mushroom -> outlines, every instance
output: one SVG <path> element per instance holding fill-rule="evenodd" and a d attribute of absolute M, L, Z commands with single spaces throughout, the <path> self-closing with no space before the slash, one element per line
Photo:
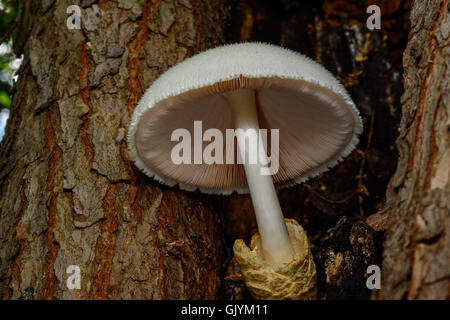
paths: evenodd
<path fill-rule="evenodd" d="M 243 43 L 223 46 L 208 50 L 179 63 L 162 74 L 145 92 L 133 114 L 128 135 L 129 155 L 138 168 L 161 183 L 171 186 L 178 184 L 181 189 L 192 191 L 197 189 L 205 193 L 229 194 L 235 191 L 239 193 L 250 193 L 256 215 L 261 247 L 259 251 L 266 265 L 275 270 L 283 268 L 299 256 L 291 241 L 291 235 L 286 226 L 274 185 L 284 187 L 300 183 L 325 171 L 351 152 L 357 143 L 363 126 L 358 111 L 344 87 L 321 65 L 298 53 L 277 46 L 260 43 Z M 206 163 L 201 159 L 208 141 L 214 140 L 211 144 L 220 142 L 220 134 L 226 137 L 228 129 L 236 129 L 237 149 L 233 157 L 243 160 L 243 164 L 227 161 L 231 142 L 227 140 L 222 157 L 216 148 L 215 159 L 224 160 Z M 258 155 L 256 163 L 247 161 L 253 154 L 246 146 L 247 128 L 259 133 L 258 129 L 266 129 L 271 133 L 271 145 L 279 141 L 279 158 L 268 155 L 269 142 L 265 142 L 261 134 L 257 134 Z M 200 147 L 191 141 L 183 141 L 184 146 L 193 146 L 193 162 L 173 162 L 173 150 L 185 134 L 194 135 L 194 140 L 205 130 Z M 269 163 L 279 170 L 263 174 Z M 185 159 L 191 159 L 191 150 L 185 149 L 182 155 Z M 185 130 L 174 136 L 173 132 L 181 128 Z M 279 140 L 272 140 L 279 133 Z"/>

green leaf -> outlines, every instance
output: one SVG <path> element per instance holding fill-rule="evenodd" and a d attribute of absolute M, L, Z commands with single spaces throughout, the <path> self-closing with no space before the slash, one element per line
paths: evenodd
<path fill-rule="evenodd" d="M 5 108 L 9 108 L 11 104 L 11 99 L 7 92 L 3 91 L 1 91 L 0 94 L 0 105 Z"/>

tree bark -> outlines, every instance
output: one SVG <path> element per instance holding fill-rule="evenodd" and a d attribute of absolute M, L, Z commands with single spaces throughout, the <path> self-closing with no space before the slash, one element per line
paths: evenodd
<path fill-rule="evenodd" d="M 148 179 L 133 166 L 127 154 L 126 138 L 128 123 L 134 108 L 145 89 L 167 68 L 193 54 L 224 42 L 222 25 L 228 14 L 223 0 L 81 1 L 20 1 L 19 25 L 14 35 L 15 54 L 24 54 L 24 61 L 19 71 L 20 77 L 14 88 L 12 111 L 5 137 L 0 146 L 0 297 L 8 299 L 119 299 L 212 299 L 216 297 L 224 252 L 221 220 L 217 210 L 217 198 L 165 188 Z M 80 5 L 83 15 L 81 31 L 66 28 L 67 9 L 72 4 Z M 69 290 L 66 284 L 69 275 L 65 272 L 69 265 L 78 265 L 81 271 L 81 290 Z"/>
<path fill-rule="evenodd" d="M 388 187 L 386 213 L 388 218 L 383 258 L 381 299 L 448 299 L 450 295 L 450 174 L 450 83 L 450 38 L 449 34 L 450 18 L 449 11 L 450 5 L 447 0 L 426 1 L 416 0 L 413 5 L 411 13 L 411 28 L 408 45 L 403 57 L 405 90 L 402 98 L 403 106 L 400 134 L 397 143 L 400 155 L 397 170 Z"/>
<path fill-rule="evenodd" d="M 231 261 L 228 265 L 229 273 L 218 292 L 226 251 L 237 237 L 249 238 L 256 229 L 252 206 L 248 197 L 232 195 L 221 208 L 222 198 L 178 191 L 174 188 L 166 188 L 147 178 L 134 167 L 127 154 L 126 136 L 129 119 L 144 90 L 167 68 L 193 54 L 225 42 L 260 41 L 278 44 L 306 54 L 321 63 L 342 81 L 361 110 L 365 126 L 358 149 L 337 167 L 304 185 L 280 191 L 279 195 L 284 215 L 300 221 L 316 249 L 313 253 L 318 264 L 320 298 L 367 298 L 370 294 L 363 279 L 368 264 L 380 264 L 376 239 L 383 236 L 368 227 L 363 220 L 384 205 L 387 183 L 393 173 L 397 159 L 394 145 L 400 113 L 401 59 L 409 23 L 405 16 L 409 9 L 409 0 L 325 0 L 321 2 L 253 0 L 78 0 L 20 1 L 19 27 L 13 33 L 15 53 L 24 55 L 19 79 L 13 90 L 12 114 L 0 150 L 0 297 L 10 299 L 93 299 L 145 299 L 248 298 Z M 398 168 L 389 185 L 384 216 L 389 219 L 384 244 L 382 298 L 448 298 L 449 278 L 449 138 L 448 63 L 449 59 L 448 0 L 415 1 L 411 16 L 412 27 L 404 60 L 405 88 L 400 136 L 397 143 L 400 154 Z M 341 264 L 334 258 L 348 254 L 355 258 L 360 249 L 335 243 L 334 239 L 352 239 L 351 234 L 364 234 L 365 255 Z M 372 31 L 365 28 L 369 4 L 379 4 L 382 15 L 382 29 Z M 79 4 L 84 18 L 81 30 L 68 30 L 66 7 Z M 81 290 L 68 290 L 66 267 L 77 264 L 81 271 Z M 224 213 L 225 237 L 220 213 Z"/>

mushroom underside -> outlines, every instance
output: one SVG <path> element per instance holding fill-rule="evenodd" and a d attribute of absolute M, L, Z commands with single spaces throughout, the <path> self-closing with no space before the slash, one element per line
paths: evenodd
<path fill-rule="evenodd" d="M 230 193 L 234 190 L 244 193 L 249 191 L 243 165 L 237 164 L 236 139 L 227 139 L 226 129 L 234 129 L 229 105 L 223 93 L 244 88 L 255 88 L 259 124 L 261 129 L 267 129 L 267 149 L 269 156 L 272 150 L 271 135 L 273 129 L 279 129 L 279 158 L 279 169 L 272 177 L 277 185 L 288 185 L 318 174 L 333 165 L 352 150 L 357 141 L 356 136 L 359 132 L 357 115 L 347 103 L 343 97 L 327 88 L 303 80 L 274 78 L 249 78 L 241 76 L 235 79 L 221 82 L 164 99 L 149 109 L 142 115 L 137 128 L 135 138 L 136 150 L 147 174 L 155 176 L 160 181 L 169 185 L 179 183 L 184 189 L 193 190 L 198 187 L 204 192 Z M 195 149 L 194 140 L 200 141 L 202 150 L 213 142 L 203 140 L 202 134 L 212 128 L 220 130 L 223 138 L 223 164 L 194 163 L 192 154 L 191 164 L 174 164 L 171 158 L 171 151 L 180 141 L 170 141 L 173 131 L 181 128 L 187 129 L 191 134 L 191 150 Z M 234 163 L 227 164 L 226 153 L 233 152 Z M 197 122 L 197 133 L 194 126 L 195 121 L 201 121 L 200 140 Z"/>

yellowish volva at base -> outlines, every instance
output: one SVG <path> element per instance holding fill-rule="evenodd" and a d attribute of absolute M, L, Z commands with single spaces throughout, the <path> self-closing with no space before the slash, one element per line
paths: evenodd
<path fill-rule="evenodd" d="M 264 257 L 259 234 L 253 235 L 249 248 L 242 239 L 236 240 L 233 247 L 235 257 L 240 266 L 243 277 L 247 287 L 254 298 L 260 300 L 283 300 L 287 299 L 296 300 L 311 300 L 317 298 L 317 293 L 316 270 L 306 233 L 302 227 L 294 219 L 285 219 L 286 224 L 291 242 L 295 253 L 294 259 L 290 262 L 276 268 L 274 268 L 266 261 Z"/>

